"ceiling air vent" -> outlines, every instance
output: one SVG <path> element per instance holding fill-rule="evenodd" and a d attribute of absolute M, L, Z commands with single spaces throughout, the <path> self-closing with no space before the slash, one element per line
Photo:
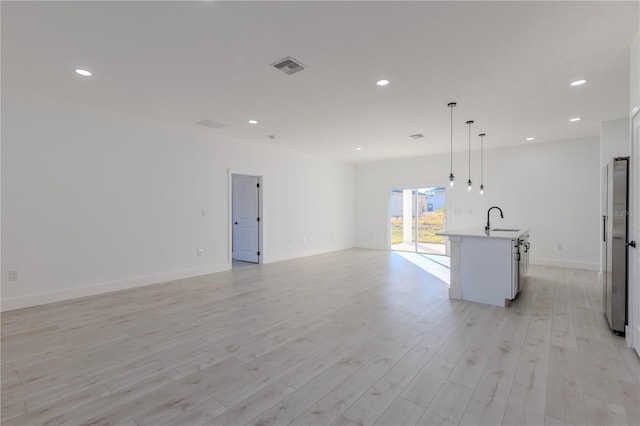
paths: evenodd
<path fill-rule="evenodd" d="M 275 68 L 282 71 L 288 75 L 291 75 L 305 69 L 303 65 L 296 60 L 290 57 L 288 57 L 276 62 L 271 65 Z"/>
<path fill-rule="evenodd" d="M 415 134 L 409 135 L 410 138 L 415 139 L 419 139 L 424 138 L 424 135 L 419 133 L 417 134 Z"/>
<path fill-rule="evenodd" d="M 195 123 L 202 126 L 210 128 L 215 129 L 221 128 L 225 126 L 223 123 L 220 123 L 210 119 L 205 119 Z"/>

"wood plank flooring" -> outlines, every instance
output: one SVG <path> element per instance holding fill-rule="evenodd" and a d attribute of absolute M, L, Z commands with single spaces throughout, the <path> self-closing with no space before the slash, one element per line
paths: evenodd
<path fill-rule="evenodd" d="M 601 292 L 595 272 L 531 266 L 526 288 L 508 309 L 447 299 L 447 285 L 396 253 L 355 249 L 273 264 L 243 267 L 227 272 L 21 310 L 2 313 L 2 425 L 278 425 L 283 424 L 312 425 L 640 425 L 640 361 L 621 338 L 609 332 L 601 307 Z"/>

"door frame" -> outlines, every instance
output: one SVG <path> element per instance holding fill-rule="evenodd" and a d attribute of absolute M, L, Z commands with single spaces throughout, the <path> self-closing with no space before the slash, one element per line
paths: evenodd
<path fill-rule="evenodd" d="M 264 264 L 264 240 L 263 236 L 264 220 L 264 177 L 263 173 L 259 172 L 241 169 L 233 169 L 229 168 L 227 176 L 228 184 L 228 218 L 227 222 L 228 226 L 228 244 L 227 263 L 230 268 L 233 263 L 233 228 L 232 224 L 233 220 L 233 175 L 241 175 L 257 177 L 260 185 L 258 189 L 259 196 L 258 209 L 258 214 L 260 218 L 258 225 L 258 250 L 260 254 L 258 257 L 258 264 Z"/>
<path fill-rule="evenodd" d="M 636 240 L 636 244 L 640 243 L 637 237 L 640 233 L 640 229 L 636 229 L 640 221 L 637 215 L 640 215 L 640 199 L 637 195 L 640 188 L 640 140 L 636 140 L 634 132 L 634 125 L 640 125 L 640 107 L 631 111 L 629 124 L 630 128 L 630 159 L 629 163 L 630 175 L 628 179 L 629 184 L 628 189 L 630 209 L 632 215 L 629 219 L 629 229 L 628 240 Z M 627 247 L 628 253 L 628 326 L 630 329 L 625 334 L 628 345 L 634 348 L 640 356 L 640 265 L 638 261 L 640 246 L 634 249 Z"/>
<path fill-rule="evenodd" d="M 389 195 L 391 190 L 406 189 L 433 188 L 444 187 L 446 191 L 445 210 L 445 230 L 449 230 L 450 216 L 450 189 L 448 181 L 445 183 L 428 185 L 422 184 L 417 185 L 413 184 L 405 185 L 406 184 L 389 186 L 385 189 L 386 221 L 386 234 L 385 239 L 386 250 L 392 251 L 391 248 L 391 219 L 389 201 Z M 445 238 L 445 256 L 450 256 L 449 238 Z"/>

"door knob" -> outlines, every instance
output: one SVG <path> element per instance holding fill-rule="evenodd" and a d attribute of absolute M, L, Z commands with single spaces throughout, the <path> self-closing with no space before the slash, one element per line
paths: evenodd
<path fill-rule="evenodd" d="M 233 223 L 236 225 L 239 223 L 237 221 Z"/>
<path fill-rule="evenodd" d="M 636 248 L 636 242 L 634 241 L 632 241 L 626 244 L 626 245 L 631 247 Z"/>

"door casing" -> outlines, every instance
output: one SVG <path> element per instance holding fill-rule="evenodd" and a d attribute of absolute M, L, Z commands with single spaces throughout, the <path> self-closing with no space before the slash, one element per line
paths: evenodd
<path fill-rule="evenodd" d="M 640 192 L 640 108 L 638 108 L 631 113 L 630 125 L 631 147 L 629 189 L 631 212 L 629 219 L 629 231 L 628 240 L 636 240 L 636 248 L 629 247 L 628 278 L 628 327 L 632 330 L 627 330 L 626 335 L 627 342 L 640 356 L 640 196 L 638 195 Z"/>

